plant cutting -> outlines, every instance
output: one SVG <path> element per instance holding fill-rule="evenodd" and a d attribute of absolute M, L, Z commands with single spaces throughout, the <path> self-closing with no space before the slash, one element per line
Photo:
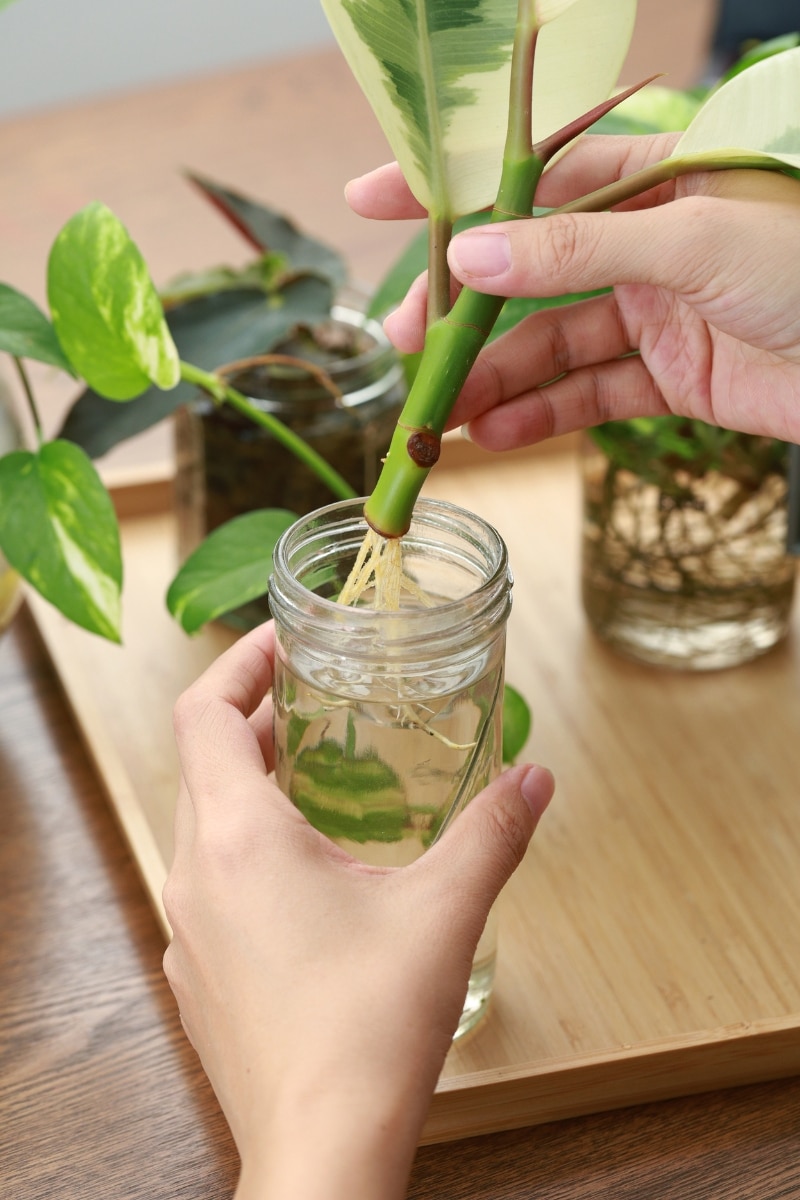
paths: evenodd
<path fill-rule="evenodd" d="M 342 47 L 373 105 L 413 192 L 431 215 L 430 288 L 433 298 L 425 347 L 379 483 L 364 509 L 371 530 L 363 564 L 353 582 L 353 596 L 372 579 L 368 564 L 389 554 L 391 540 L 401 539 L 426 475 L 436 461 L 441 433 L 466 376 L 489 334 L 503 301 L 464 289 L 452 309 L 440 316 L 437 297 L 450 294 L 439 268 L 451 221 L 466 211 L 440 184 L 435 190 L 426 181 L 443 179 L 474 160 L 484 123 L 458 125 L 463 138 L 443 151 L 443 139 L 431 149 L 430 130 L 457 127 L 449 118 L 453 92 L 460 84 L 462 103 L 478 102 L 470 55 L 460 35 L 464 14 L 458 5 L 437 14 L 436 22 L 405 28 L 403 11 L 392 14 L 396 25 L 382 37 L 387 17 L 370 6 L 329 1 L 325 6 Z M 500 69 L 511 88 L 512 103 L 502 163 L 495 143 L 480 177 L 498 195 L 491 219 L 530 218 L 541 173 L 557 153 L 625 97 L 619 97 L 535 138 L 537 78 L 548 54 L 567 30 L 572 62 L 594 63 L 599 56 L 597 37 L 606 34 L 613 50 L 626 47 L 633 7 L 624 3 L 526 3 L 520 5 L 514 33 L 510 6 L 486 5 L 481 11 L 485 20 L 495 22 L 501 9 L 507 20 L 504 43 L 509 49 Z M 660 164 L 563 206 L 559 211 L 599 211 L 688 171 L 749 167 L 796 173 L 800 161 L 793 117 L 800 87 L 796 50 L 761 62 L 724 85 L 700 110 L 671 155 Z M 441 67 L 438 79 L 429 66 L 434 59 Z M 408 56 L 418 69 L 409 75 Z"/>
<path fill-rule="evenodd" d="M 590 623 L 601 638 L 631 657 L 647 662 L 698 669 L 735 665 L 767 650 L 787 633 L 796 571 L 787 551 L 787 446 L 775 440 L 721 429 L 698 420 L 662 417 L 606 423 L 588 431 L 584 460 L 583 600 Z M 604 133 L 648 134 L 685 128 L 726 82 L 766 59 L 797 47 L 800 35 L 792 34 L 752 48 L 714 87 L 683 92 L 653 85 L 629 98 L 595 124 Z M 392 268 L 373 300 L 373 312 L 384 312 L 400 301 L 424 265 L 426 242 L 421 234 Z M 499 336 L 532 311 L 585 298 L 568 295 L 538 299 L 516 298 L 505 305 L 490 337 Z"/>

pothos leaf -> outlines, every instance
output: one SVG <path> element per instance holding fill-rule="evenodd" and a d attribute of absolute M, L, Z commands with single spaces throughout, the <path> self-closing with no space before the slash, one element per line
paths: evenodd
<path fill-rule="evenodd" d="M 285 285 L 278 296 L 271 298 L 256 290 L 225 292 L 195 299 L 167 311 L 167 321 L 182 359 L 210 372 L 229 362 L 270 351 L 301 321 L 320 321 L 330 314 L 332 299 L 331 283 L 317 276 L 307 275 L 298 277 Z M 81 445 L 92 458 L 99 457 L 120 442 L 143 431 L 172 414 L 179 406 L 198 395 L 195 384 L 182 381 L 167 392 L 155 387 L 150 388 L 132 404 L 117 404 L 89 389 L 78 398 L 70 410 L 60 431 L 60 435 Z"/>
<path fill-rule="evenodd" d="M 44 445 L 36 452 L 19 450 L 0 458 L 0 547 L 11 565 L 45 598 L 75 624 L 116 642 L 120 642 L 120 602 L 122 567 L 118 525 L 112 502 L 92 463 L 79 448 L 68 442 L 57 440 Z"/>
<path fill-rule="evenodd" d="M 251 512 L 234 518 L 212 532 L 185 562 L 173 581 L 167 593 L 167 607 L 188 634 L 197 632 L 204 624 L 266 593 L 271 572 L 273 550 L 281 534 L 298 519 L 296 514 L 283 509 L 265 509 Z"/>
<path fill-rule="evenodd" d="M 164 318 L 163 309 L 141 254 L 120 221 L 103 204 L 93 203 L 76 213 L 59 232 L 49 254 L 47 281 L 49 303 L 58 339 L 78 373 L 99 393 L 113 400 L 128 400 L 138 395 L 154 383 L 163 388 L 172 388 L 179 380 L 179 358 Z"/>
<path fill-rule="evenodd" d="M 72 368 L 61 347 L 51 323 L 35 303 L 22 293 L 8 285 L 0 284 L 0 350 L 19 358 L 33 359 L 72 373 Z"/>
<path fill-rule="evenodd" d="M 517 19 L 517 0 L 385 0 L 322 0 L 326 15 L 355 76 L 371 104 L 415 196 L 434 217 L 451 218 L 484 208 L 495 200 L 499 181 L 507 124 L 511 56 Z M 607 97 L 615 82 L 630 40 L 637 0 L 540 0 L 533 6 L 541 28 L 537 44 L 533 98 L 533 141 L 542 140 Z"/>

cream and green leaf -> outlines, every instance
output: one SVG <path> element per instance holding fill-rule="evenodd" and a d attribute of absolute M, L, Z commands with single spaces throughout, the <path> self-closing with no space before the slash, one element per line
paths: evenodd
<path fill-rule="evenodd" d="M 497 194 L 507 131 L 512 51 L 518 19 L 516 0 L 322 0 L 326 15 L 355 76 L 367 96 L 416 197 L 433 216 L 450 220 L 493 204 Z M 523 5 L 530 28 L 540 30 L 533 98 L 533 137 L 539 141 L 606 98 L 615 83 L 632 34 L 637 0 L 541 0 Z"/>
<path fill-rule="evenodd" d="M 609 186 L 566 204 L 556 211 L 587 212 L 607 209 L 660 183 L 690 171 L 748 167 L 800 174 L 800 139 L 797 115 L 800 111 L 800 47 L 766 58 L 734 77 L 710 97 L 668 158 Z M 483 296 L 464 287 L 450 312 L 432 321 L 407 402 L 400 418 L 384 467 L 364 512 L 373 531 L 382 538 L 401 537 L 410 524 L 411 513 L 431 466 L 416 459 L 413 439 L 423 430 L 440 435 L 468 371 L 491 332 L 502 306 L 502 298 Z M 491 219 L 524 215 L 525 173 L 532 188 L 528 208 L 530 214 L 540 171 L 578 130 L 573 122 L 558 136 L 549 135 L 546 147 L 531 134 L 528 162 L 524 156 L 524 129 L 520 129 L 519 109 L 524 105 L 524 93 L 513 89 L 499 197 L 510 180 L 513 203 L 497 203 Z M 580 0 L 567 7 L 553 5 L 558 14 L 550 25 L 534 26 L 532 74 L 534 105 L 530 123 L 535 123 L 539 81 L 547 68 L 547 38 L 571 21 L 591 15 Z M 523 30 L 515 45 L 515 58 L 523 59 L 531 29 Z M 584 30 L 572 29 L 576 48 L 583 45 Z M 600 113 L 597 106 L 581 126 L 588 129 Z M 522 0 L 520 30 L 527 2 Z M 547 220 L 549 213 L 534 218 Z"/>
<path fill-rule="evenodd" d="M 742 149 L 742 166 L 800 170 L 800 48 L 794 48 L 756 63 L 745 71 L 738 74 L 710 96 L 679 141 L 671 157 L 677 159 L 698 155 L 724 154 L 728 151 Z"/>

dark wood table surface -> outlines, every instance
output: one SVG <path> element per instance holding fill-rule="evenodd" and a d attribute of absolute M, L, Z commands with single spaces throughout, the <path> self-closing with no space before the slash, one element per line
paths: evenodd
<path fill-rule="evenodd" d="M 216 1101 L 182 1032 L 161 968 L 163 940 L 34 625 L 24 609 L 0 642 L 0 1195 L 18 1200 L 175 1200 L 230 1196 L 236 1183 L 237 1157 Z M 236 244 L 200 206 L 188 204 L 176 170 L 187 164 L 294 212 L 304 225 L 348 251 L 356 278 L 374 282 L 409 234 L 357 221 L 339 201 L 344 180 L 386 158 L 386 151 L 335 51 L 289 63 L 161 89 L 143 95 L 0 123 L 4 184 L 0 218 L 0 277 L 40 296 L 47 245 L 63 220 L 88 199 L 105 198 L 127 221 L 162 281 L 181 268 L 219 262 Z M 800 1199 L 800 1078 L 420 1149 L 408 1194 L 414 1199 L 579 1200 L 584 1197 L 737 1200 Z M 704 0 L 676 0 L 668 12 L 651 0 L 639 8 L 652 16 L 636 43 L 629 79 L 666 65 L 680 84 L 682 69 L 695 69 L 674 35 L 711 6 Z M 309 164 L 298 152 L 313 138 L 318 151 Z"/>

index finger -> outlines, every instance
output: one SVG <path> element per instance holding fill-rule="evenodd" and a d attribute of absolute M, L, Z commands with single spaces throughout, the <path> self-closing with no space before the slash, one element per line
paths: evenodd
<path fill-rule="evenodd" d="M 546 207 L 554 207 L 588 193 L 668 157 L 679 136 L 676 132 L 661 134 L 633 136 L 590 134 L 582 138 L 543 175 L 536 196 L 536 204 Z M 426 211 L 413 195 L 397 162 L 391 162 L 351 181 L 346 185 L 345 194 L 348 204 L 359 215 L 376 220 L 399 220 L 426 217 Z M 653 196 L 649 195 L 646 201 L 636 198 L 623 207 L 639 207 L 653 204 Z M 665 197 L 672 194 L 673 184 L 667 183 Z"/>
<path fill-rule="evenodd" d="M 388 220 L 424 218 L 428 213 L 412 194 L 397 162 L 391 162 L 351 181 L 345 186 L 345 197 L 348 204 L 358 215 L 373 219 Z"/>
<path fill-rule="evenodd" d="M 179 698 L 175 706 L 173 720 L 181 770 L 191 795 L 214 791 L 231 783 L 231 764 L 245 771 L 255 770 L 265 776 L 271 765 L 258 734 L 257 721 L 251 722 L 272 686 L 274 657 L 274 625 L 268 622 L 242 638 L 216 660 Z"/>

